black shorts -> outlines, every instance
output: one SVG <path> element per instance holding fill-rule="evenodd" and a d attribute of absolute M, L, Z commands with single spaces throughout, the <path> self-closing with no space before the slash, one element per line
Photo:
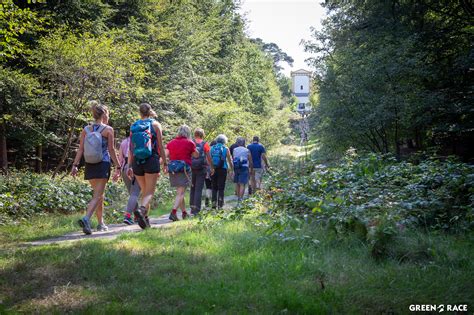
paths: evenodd
<path fill-rule="evenodd" d="M 155 154 L 154 154 L 146 160 L 143 164 L 138 164 L 136 159 L 134 159 L 132 167 L 134 174 L 138 176 L 144 176 L 145 173 L 152 174 L 160 173 L 160 159 L 159 155 Z"/>
<path fill-rule="evenodd" d="M 92 164 L 88 163 L 85 163 L 85 169 L 84 178 L 85 180 L 98 179 L 109 179 L 110 177 L 110 171 L 111 163 L 107 161 L 103 161 L 101 162 Z"/>

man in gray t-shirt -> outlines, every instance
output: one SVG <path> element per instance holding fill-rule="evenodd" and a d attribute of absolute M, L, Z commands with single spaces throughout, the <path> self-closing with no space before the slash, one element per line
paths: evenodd
<path fill-rule="evenodd" d="M 239 203 L 242 199 L 245 191 L 245 187 L 248 183 L 250 174 L 253 170 L 253 163 L 251 154 L 249 150 L 245 146 L 245 139 L 241 138 L 237 143 L 238 145 L 233 152 L 234 176 L 234 182 L 236 185 L 236 191 L 238 198 Z"/>

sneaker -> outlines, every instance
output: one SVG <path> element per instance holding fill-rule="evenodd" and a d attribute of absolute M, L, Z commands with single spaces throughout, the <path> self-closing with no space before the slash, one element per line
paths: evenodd
<path fill-rule="evenodd" d="M 83 231 L 84 234 L 88 235 L 92 234 L 92 228 L 91 230 L 90 222 L 87 216 L 84 216 L 82 219 L 78 220 L 78 224 L 82 227 Z"/>
<path fill-rule="evenodd" d="M 172 221 L 179 221 L 179 219 L 176 214 L 176 213 L 171 212 L 169 216 L 169 219 Z"/>
<path fill-rule="evenodd" d="M 97 227 L 97 231 L 100 232 L 104 231 L 108 231 L 108 226 L 106 226 L 103 222 L 101 225 L 100 223 Z"/>
<path fill-rule="evenodd" d="M 134 220 L 132 220 L 131 216 L 128 212 L 124 217 L 123 222 L 124 223 L 128 225 L 132 225 L 134 224 Z"/>
<path fill-rule="evenodd" d="M 147 226 L 147 224 L 144 216 L 142 212 L 144 210 L 146 211 L 145 207 L 141 206 L 143 207 L 141 207 L 134 211 L 134 213 L 138 220 L 138 225 L 141 227 L 139 228 L 145 229 Z"/>
<path fill-rule="evenodd" d="M 184 220 L 189 218 L 189 214 L 186 212 L 182 212 L 182 219 Z"/>

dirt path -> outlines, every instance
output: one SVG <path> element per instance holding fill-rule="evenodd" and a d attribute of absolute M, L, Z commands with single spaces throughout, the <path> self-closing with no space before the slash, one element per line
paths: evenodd
<path fill-rule="evenodd" d="M 142 229 L 136 224 L 130 226 L 123 224 L 108 224 L 109 231 L 99 232 L 94 231 L 91 235 L 86 235 L 81 231 L 79 227 L 77 232 L 70 233 L 54 238 L 35 241 L 25 243 L 25 245 L 33 246 L 37 246 L 53 244 L 57 244 L 88 239 L 114 239 L 124 233 L 130 233 L 142 231 Z M 150 222 L 151 228 L 163 228 L 168 227 L 174 223 L 168 219 L 168 214 L 157 217 L 150 217 Z M 225 204 L 224 209 L 228 209 L 234 206 L 237 200 L 236 196 L 227 196 L 225 199 Z M 181 214 L 178 213 L 178 216 L 181 220 Z"/>

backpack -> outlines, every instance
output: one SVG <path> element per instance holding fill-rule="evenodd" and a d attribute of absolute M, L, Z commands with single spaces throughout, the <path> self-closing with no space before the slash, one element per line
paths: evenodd
<path fill-rule="evenodd" d="M 100 162 L 103 160 L 103 156 L 102 143 L 103 141 L 101 133 L 106 127 L 106 125 L 101 125 L 94 132 L 94 126 L 90 125 L 84 128 L 86 134 L 84 140 L 84 158 L 86 163 L 95 164 Z M 92 130 L 91 132 L 90 127 L 92 126 Z"/>
<path fill-rule="evenodd" d="M 215 168 L 223 168 L 225 164 L 226 153 L 225 148 L 222 143 L 219 143 L 211 147 L 210 156 L 211 154 L 212 161 Z"/>
<path fill-rule="evenodd" d="M 190 171 L 190 168 L 188 164 L 181 160 L 171 160 L 169 164 L 168 165 L 168 172 L 171 173 L 179 173 L 183 172 L 186 173 Z"/>
<path fill-rule="evenodd" d="M 152 125 L 154 119 L 145 119 L 136 121 L 130 128 L 131 134 L 131 140 L 134 147 L 133 151 L 133 155 L 137 160 L 138 164 L 141 164 L 152 155 L 154 146 L 156 144 L 152 140 L 154 135 L 156 138 L 156 133 Z"/>
<path fill-rule="evenodd" d="M 197 158 L 192 157 L 192 164 L 191 168 L 194 170 L 201 170 L 207 167 L 207 163 L 206 156 L 204 151 L 204 147 L 206 143 L 207 142 L 202 141 L 200 144 L 196 144 L 196 149 L 197 149 L 199 153 L 199 157 Z"/>

